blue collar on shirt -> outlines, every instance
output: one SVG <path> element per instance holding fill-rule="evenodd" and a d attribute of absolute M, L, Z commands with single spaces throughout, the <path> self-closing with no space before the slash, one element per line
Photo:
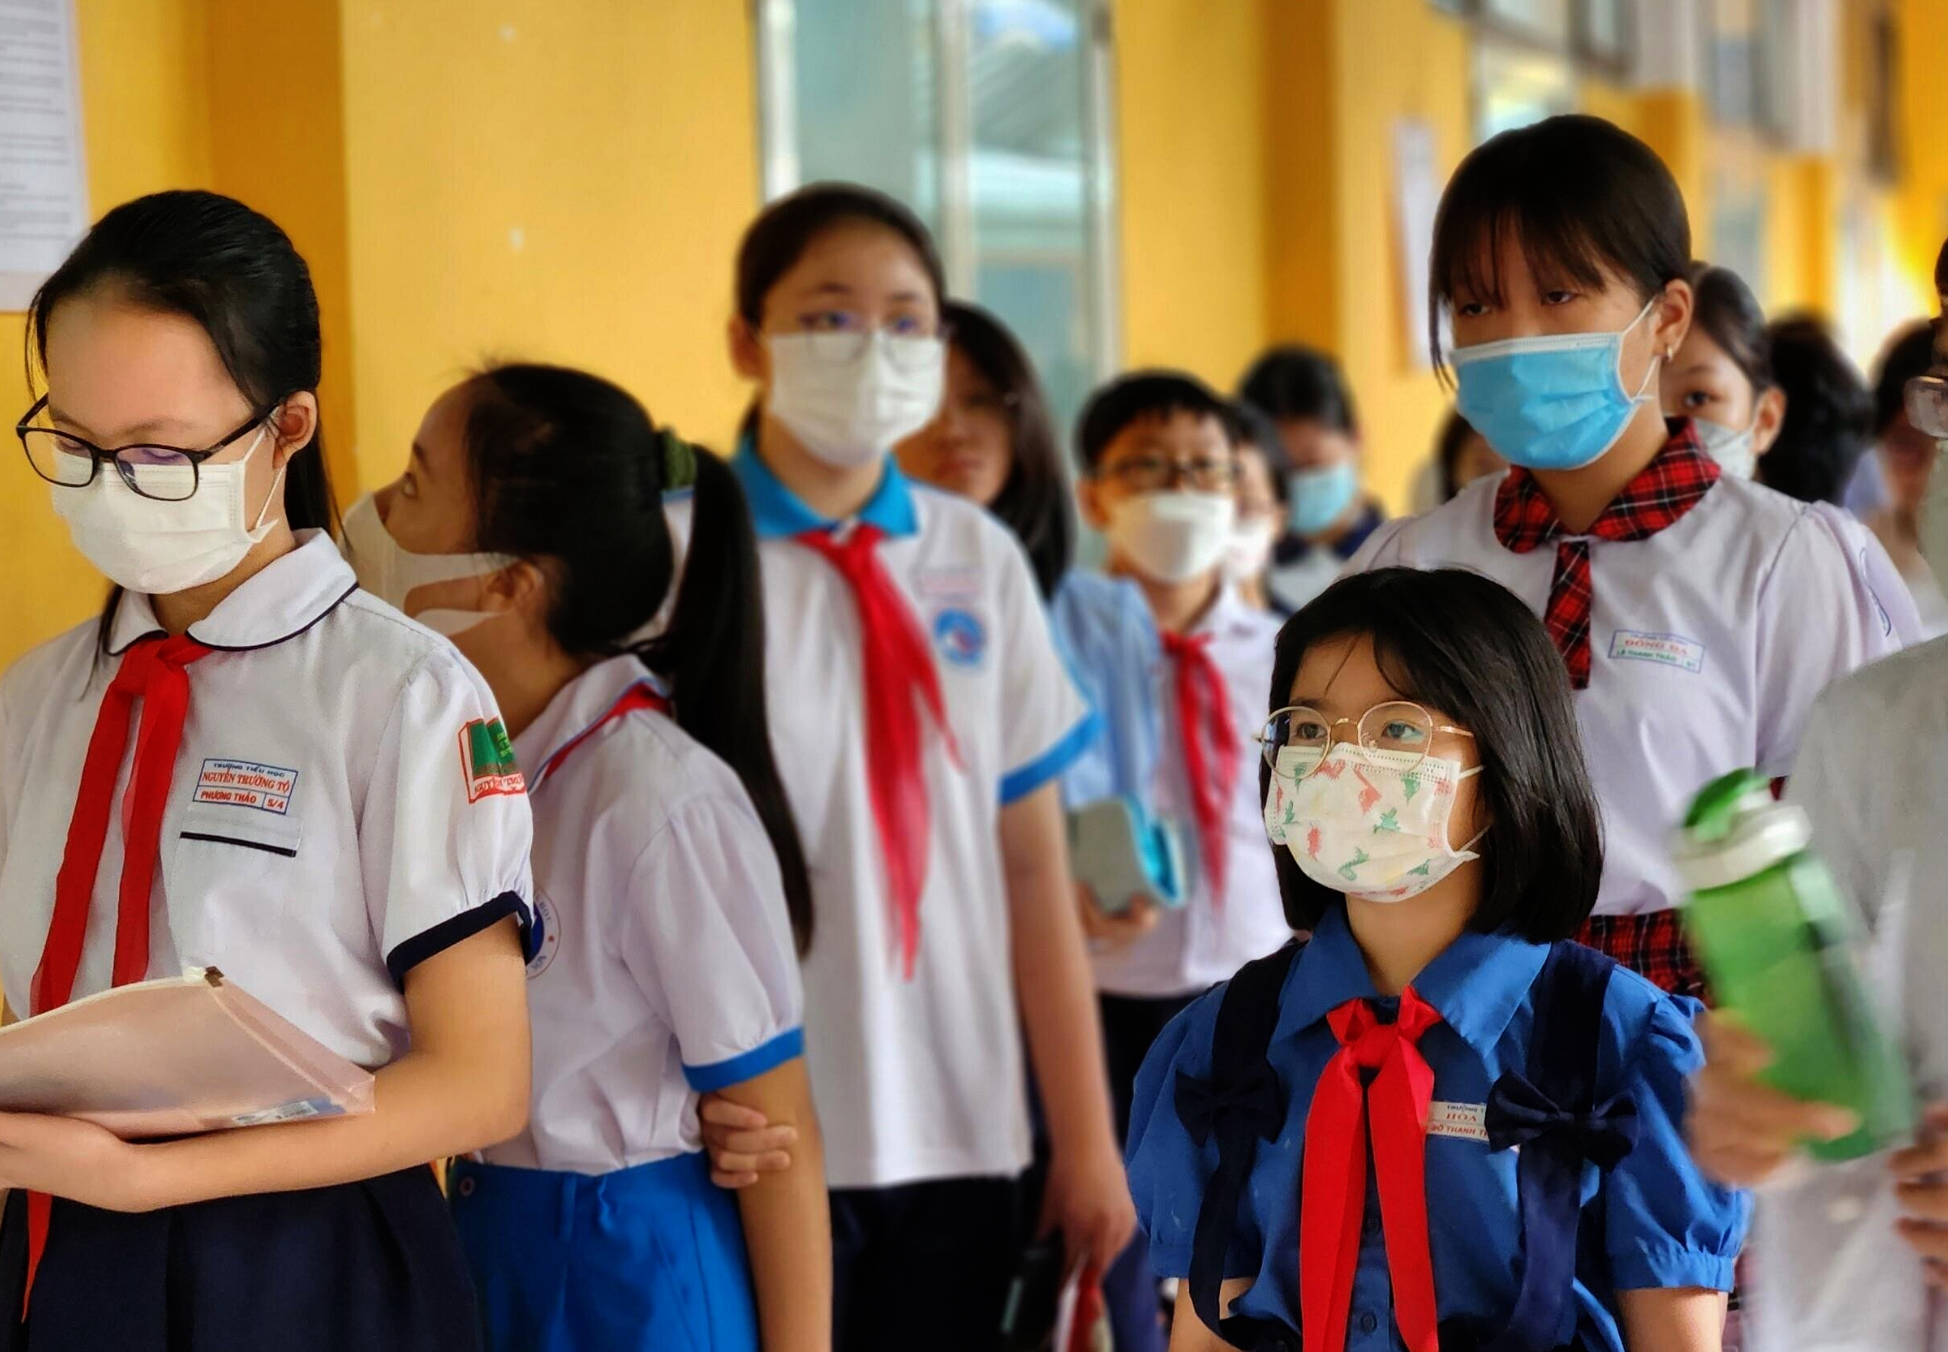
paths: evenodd
<path fill-rule="evenodd" d="M 757 453 L 751 437 L 742 438 L 729 464 L 741 480 L 752 515 L 756 533 L 760 539 L 791 537 L 811 531 L 828 530 L 840 523 L 820 516 L 778 479 Z M 878 528 L 891 538 L 918 534 L 918 518 L 911 486 L 890 455 L 885 459 L 882 478 L 874 493 L 856 515 L 857 519 Z"/>
<path fill-rule="evenodd" d="M 1414 978 L 1413 988 L 1463 1040 L 1484 1057 L 1490 1057 L 1545 961 L 1548 947 L 1504 934 L 1485 934 L 1466 931 Z M 1297 963 L 1281 1006 L 1281 1033 L 1297 1032 L 1323 1020 L 1331 1010 L 1351 999 L 1379 1000 L 1341 905 L 1333 905 L 1321 919 Z"/>

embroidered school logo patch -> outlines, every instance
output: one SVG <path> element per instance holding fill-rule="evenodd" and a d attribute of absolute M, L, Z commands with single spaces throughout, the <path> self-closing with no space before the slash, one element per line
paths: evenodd
<path fill-rule="evenodd" d="M 497 718 L 489 720 L 473 720 L 463 727 L 459 737 L 463 772 L 470 804 L 491 796 L 517 796 L 525 793 L 525 781 L 516 764 L 512 745 L 501 721 Z"/>
<path fill-rule="evenodd" d="M 530 951 L 526 972 L 528 979 L 532 980 L 547 970 L 558 952 L 561 938 L 559 915 L 549 898 L 537 890 L 531 928 Z"/>
<path fill-rule="evenodd" d="M 1613 659 L 1646 661 L 1683 670 L 1694 674 L 1702 672 L 1706 654 L 1705 646 L 1698 641 L 1674 634 L 1646 633 L 1618 630 L 1614 635 L 1609 655 Z"/>
<path fill-rule="evenodd" d="M 223 758 L 203 759 L 193 799 L 197 803 L 248 808 L 282 816 L 288 814 L 299 771 L 245 760 Z"/>
<path fill-rule="evenodd" d="M 933 622 L 933 640 L 942 657 L 952 665 L 964 668 L 979 667 L 988 645 L 985 628 L 979 618 L 969 610 L 955 608 L 939 611 Z"/>
<path fill-rule="evenodd" d="M 1442 1137 L 1474 1141 L 1485 1144 L 1489 1141 L 1486 1125 L 1486 1105 L 1435 1101 L 1430 1103 L 1427 1133 L 1428 1137 Z"/>

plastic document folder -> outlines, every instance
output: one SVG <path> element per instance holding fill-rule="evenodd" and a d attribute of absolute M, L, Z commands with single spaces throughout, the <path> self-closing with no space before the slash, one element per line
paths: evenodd
<path fill-rule="evenodd" d="M 210 968 L 102 992 L 0 1030 L 0 1110 L 85 1118 L 126 1139 L 188 1135 L 214 1130 L 373 1111 L 374 1082 L 371 1073 L 332 1052 Z"/>

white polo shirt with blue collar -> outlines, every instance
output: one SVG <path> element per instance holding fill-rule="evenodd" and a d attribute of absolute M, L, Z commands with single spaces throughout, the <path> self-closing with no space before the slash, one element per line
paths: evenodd
<path fill-rule="evenodd" d="M 828 1180 L 834 1188 L 886 1187 L 949 1178 L 1015 1175 L 1031 1161 L 1022 1048 L 1013 972 L 1010 908 L 998 835 L 1002 808 L 1055 781 L 1095 736 L 1094 721 L 1059 659 L 1027 560 L 1016 538 L 982 509 L 966 500 L 911 484 L 888 458 L 883 479 L 856 519 L 885 533 L 878 556 L 929 638 L 954 747 L 923 717 L 923 755 L 931 824 L 917 963 L 909 980 L 898 963 L 886 874 L 871 801 L 860 621 L 849 585 L 819 554 L 793 537 L 848 525 L 822 518 L 785 487 L 747 444 L 734 458 L 758 535 L 766 623 L 768 711 L 775 754 L 811 869 L 816 935 L 804 963 L 806 1052 L 825 1141 Z M 690 502 L 678 496 L 667 509 L 679 541 L 689 538 Z"/>

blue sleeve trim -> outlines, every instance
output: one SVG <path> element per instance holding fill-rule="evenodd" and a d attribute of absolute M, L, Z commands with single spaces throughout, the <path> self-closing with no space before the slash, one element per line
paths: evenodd
<path fill-rule="evenodd" d="M 1082 757 L 1102 731 L 1102 721 L 1095 709 L 1089 709 L 1067 734 L 1040 756 L 1003 776 L 999 791 L 1000 801 L 1005 806 L 1025 797 L 1060 775 Z"/>
<path fill-rule="evenodd" d="M 726 1060 L 702 1066 L 683 1065 L 684 1076 L 691 1089 L 699 1093 L 713 1092 L 754 1079 L 804 1054 L 803 1027 L 792 1029 L 749 1051 Z"/>
<path fill-rule="evenodd" d="M 509 890 L 481 905 L 439 923 L 395 947 L 386 959 L 388 972 L 403 991 L 406 975 L 420 963 L 512 916 L 518 919 L 523 956 L 531 959 L 534 934 L 531 909 L 519 894 Z"/>
<path fill-rule="evenodd" d="M 1737 1258 L 1691 1250 L 1641 1251 L 1627 1256 L 1613 1256 L 1613 1286 L 1619 1290 L 1671 1289 L 1696 1288 L 1728 1292 L 1733 1289 Z"/>

